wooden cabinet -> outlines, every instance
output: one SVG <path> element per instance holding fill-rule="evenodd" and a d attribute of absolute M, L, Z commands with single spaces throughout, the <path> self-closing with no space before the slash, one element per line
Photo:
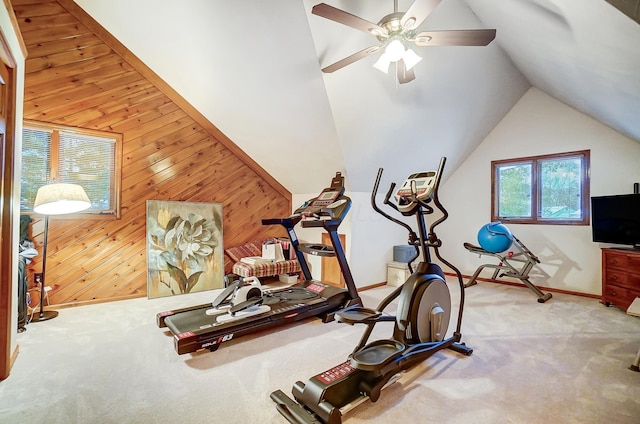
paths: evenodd
<path fill-rule="evenodd" d="M 337 258 L 333 257 L 322 257 L 321 262 L 321 279 L 324 283 L 344 288 L 346 285 Z M 328 233 L 322 233 L 322 244 L 331 246 L 331 239 Z M 339 234 L 340 241 L 346 254 L 346 238 L 344 234 Z"/>
<path fill-rule="evenodd" d="M 604 248 L 602 251 L 602 303 L 608 306 L 612 304 L 626 311 L 629 306 L 636 297 L 640 297 L 640 251 L 631 249 L 615 248 Z"/>

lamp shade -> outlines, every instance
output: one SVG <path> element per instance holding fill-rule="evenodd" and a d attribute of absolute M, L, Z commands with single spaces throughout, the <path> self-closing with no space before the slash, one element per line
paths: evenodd
<path fill-rule="evenodd" d="M 46 215 L 58 215 L 78 212 L 89 208 L 91 204 L 85 191 L 80 185 L 64 183 L 54 183 L 40 187 L 37 192 L 34 204 L 34 212 Z"/>
<path fill-rule="evenodd" d="M 403 59 L 407 71 L 411 69 L 418 63 L 423 59 L 415 53 L 412 49 L 408 48 L 404 54 Z"/>
<path fill-rule="evenodd" d="M 388 73 L 388 71 L 391 61 L 390 61 L 385 53 L 381 54 L 378 60 L 374 63 L 373 67 L 381 71 L 381 72 Z"/>

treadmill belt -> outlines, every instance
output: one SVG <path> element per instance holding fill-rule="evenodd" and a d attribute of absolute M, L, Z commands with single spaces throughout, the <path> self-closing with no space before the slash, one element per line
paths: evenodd
<path fill-rule="evenodd" d="M 301 287 L 290 288 L 271 293 L 264 293 L 262 304 L 271 306 L 271 315 L 288 310 L 301 302 L 310 305 L 324 300 L 319 294 Z M 217 322 L 216 315 L 208 315 L 204 312 L 209 308 L 203 308 L 196 310 L 190 311 L 170 316 L 165 319 L 166 324 L 173 334 L 179 334 L 188 331 L 193 331 L 211 327 Z M 263 314 L 246 318 L 250 320 L 253 318 L 257 319 L 269 314 Z"/>

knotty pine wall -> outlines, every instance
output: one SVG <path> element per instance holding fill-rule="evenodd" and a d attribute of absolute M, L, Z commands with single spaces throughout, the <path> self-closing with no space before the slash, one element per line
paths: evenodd
<path fill-rule="evenodd" d="M 104 219 L 51 217 L 49 223 L 46 278 L 51 305 L 91 303 L 146 296 L 146 201 L 150 199 L 180 201 L 222 203 L 224 216 L 223 230 L 225 247 L 265 237 L 286 235 L 282 228 L 260 226 L 260 218 L 288 216 L 291 210 L 291 194 L 71 0 L 44 1 L 40 0 L 11 0 L 28 53 L 26 65 L 24 118 L 68 126 L 116 132 L 124 135 L 120 219 Z M 32 237 L 41 253 L 44 223 L 40 216 L 32 214 Z M 34 272 L 41 271 L 41 254 L 29 266 L 29 282 L 33 285 Z"/>

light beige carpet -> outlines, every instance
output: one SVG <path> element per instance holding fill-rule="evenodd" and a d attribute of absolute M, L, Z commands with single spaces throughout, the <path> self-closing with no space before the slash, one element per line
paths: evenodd
<path fill-rule="evenodd" d="M 155 300 L 139 299 L 60 310 L 60 316 L 50 321 L 28 324 L 26 332 L 18 335 L 20 353 L 9 378 L 0 383 L 0 423 L 285 423 L 268 395 L 278 387 L 289 394 L 292 384 L 344 361 L 356 342 L 363 327 L 311 320 L 298 325 L 240 339 L 211 352 L 177 356 L 169 335 L 155 325 L 155 313 L 175 307 L 199 304 L 213 299 L 217 291 Z M 640 374 L 628 369 L 640 345 L 640 319 L 600 304 L 597 300 L 557 294 L 547 304 L 539 304 L 527 289 L 487 283 L 468 288 L 462 339 L 475 350 L 469 358 L 450 351 L 442 351 L 404 375 L 400 381 L 384 391 L 378 403 L 366 402 L 346 416 L 345 423 L 640 423 Z M 366 306 L 374 306 L 391 288 L 383 287 L 361 293 Z M 455 285 L 451 292 L 457 300 Z M 382 333 L 391 334 L 389 326 Z"/>

